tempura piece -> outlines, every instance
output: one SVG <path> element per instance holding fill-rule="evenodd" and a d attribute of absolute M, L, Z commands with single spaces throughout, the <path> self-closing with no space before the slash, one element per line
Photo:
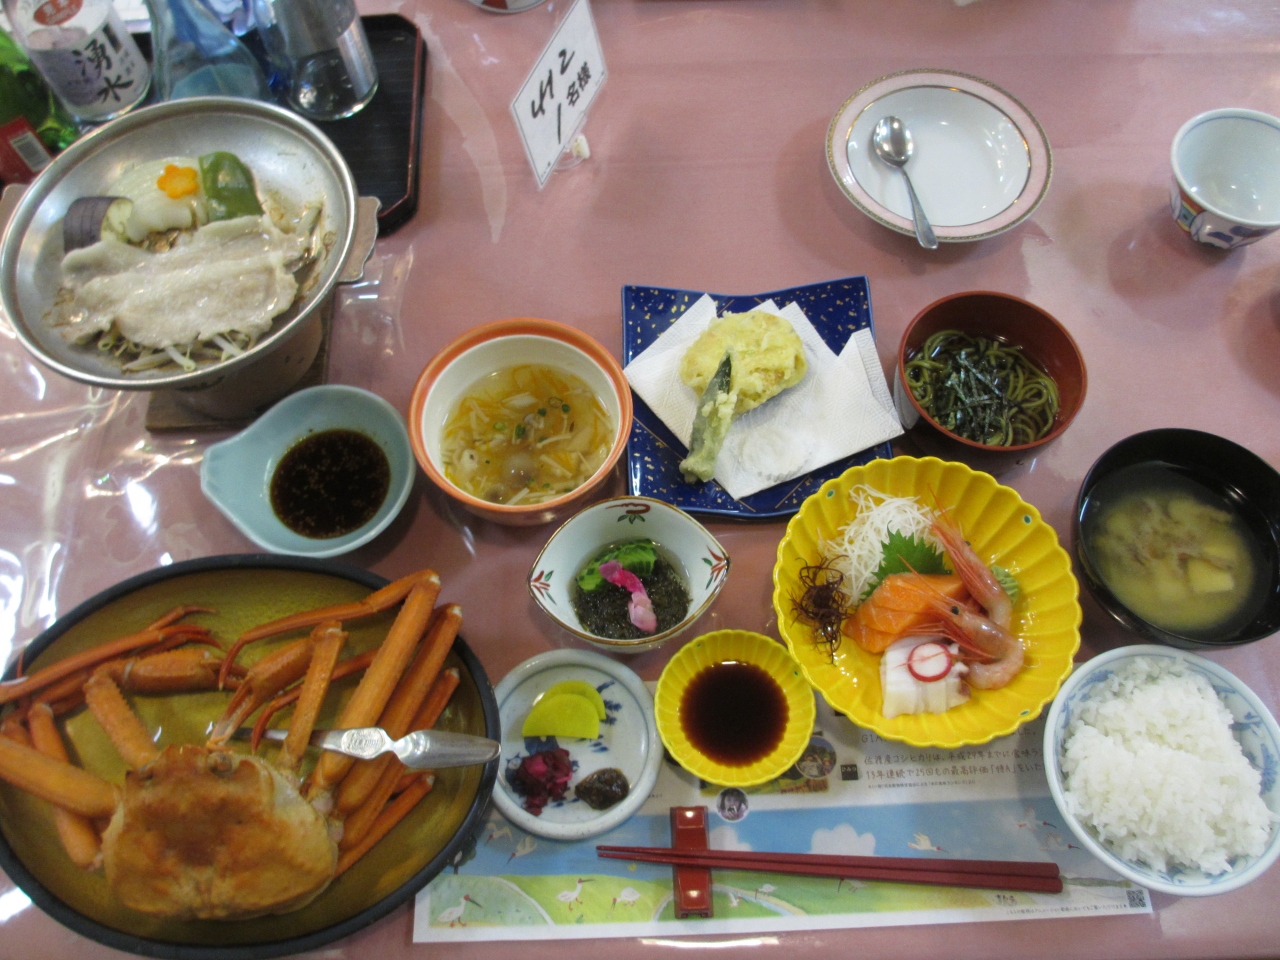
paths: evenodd
<path fill-rule="evenodd" d="M 683 382 L 701 395 L 690 444 L 690 454 L 680 466 L 687 482 L 708 481 L 714 476 L 716 460 L 731 420 L 763 403 L 802 380 L 808 370 L 802 341 L 787 319 L 758 309 L 740 314 L 727 314 L 712 322 L 687 351 L 681 361 L 680 375 Z"/>

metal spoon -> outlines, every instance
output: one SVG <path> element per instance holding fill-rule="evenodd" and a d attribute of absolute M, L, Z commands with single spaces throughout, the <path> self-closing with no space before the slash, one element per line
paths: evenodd
<path fill-rule="evenodd" d="M 879 121 L 874 128 L 872 141 L 876 154 L 885 162 L 900 169 L 905 180 L 911 204 L 917 241 L 925 249 L 937 249 L 938 240 L 924 213 L 913 187 L 905 166 L 913 151 L 913 142 L 909 132 L 898 117 L 888 116 Z"/>

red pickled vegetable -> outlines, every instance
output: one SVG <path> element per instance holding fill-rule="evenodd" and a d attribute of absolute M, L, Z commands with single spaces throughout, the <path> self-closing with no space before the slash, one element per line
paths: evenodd
<path fill-rule="evenodd" d="M 523 796 L 522 807 L 537 817 L 549 802 L 564 800 L 572 774 L 572 764 L 567 750 L 559 747 L 524 756 L 518 768 L 510 777 L 513 788 Z"/>
<path fill-rule="evenodd" d="M 609 561 L 599 566 L 600 575 L 607 581 L 631 593 L 631 599 L 628 605 L 628 612 L 631 623 L 643 632 L 652 633 L 657 630 L 657 619 L 652 603 L 642 582 L 636 574 L 624 568 L 616 561 Z"/>

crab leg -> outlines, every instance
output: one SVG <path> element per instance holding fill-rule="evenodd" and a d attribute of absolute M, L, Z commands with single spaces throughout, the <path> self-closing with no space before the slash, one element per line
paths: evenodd
<path fill-rule="evenodd" d="M 100 866 L 102 861 L 101 840 L 91 821 L 85 816 L 71 812 L 55 805 L 53 809 L 54 823 L 60 839 L 68 855 L 74 863 L 86 870 Z M 65 744 L 55 725 L 52 711 L 46 703 L 35 704 L 29 714 L 30 733 L 35 748 L 48 757 L 68 763 L 69 759 Z"/>
<path fill-rule="evenodd" d="M 146 728 L 130 708 L 112 678 L 104 673 L 97 673 L 85 684 L 85 700 L 94 717 L 112 742 L 120 756 L 131 769 L 138 770 L 155 760 L 159 755 L 159 751 Z"/>
<path fill-rule="evenodd" d="M 23 722 L 24 718 L 16 713 L 10 713 L 0 724 L 0 736 L 22 745 L 31 746 L 31 739 L 27 728 Z"/>
<path fill-rule="evenodd" d="M 209 741 L 210 745 L 224 744 L 236 729 L 257 709 L 266 703 L 282 689 L 305 675 L 312 658 L 316 637 L 314 633 L 261 658 L 247 673 L 229 702 L 222 718 L 215 725 Z M 224 670 L 228 664 L 224 661 Z"/>
<path fill-rule="evenodd" d="M 250 743 L 250 752 L 256 752 L 261 743 L 264 734 L 276 713 L 298 700 L 302 689 L 301 685 L 297 685 L 276 696 L 259 713 L 254 725 Z M 336 681 L 367 668 L 376 653 L 376 649 L 367 651 L 343 661 L 335 666 L 330 677 L 330 682 Z"/>
<path fill-rule="evenodd" d="M 192 612 L 211 612 L 207 608 L 191 606 L 177 607 L 142 631 L 100 645 L 58 662 L 25 678 L 0 684 L 0 705 L 40 691 L 66 677 L 138 649 L 163 643 L 180 635 L 186 638 L 177 643 L 209 639 L 209 629 L 192 625 L 174 625 L 173 620 Z"/>
<path fill-rule="evenodd" d="M 335 878 L 347 870 L 377 843 L 416 806 L 419 801 L 432 789 L 435 779 L 434 774 L 426 773 L 416 773 L 415 782 L 397 796 L 379 815 L 360 843 L 340 854 L 335 872 Z"/>
<path fill-rule="evenodd" d="M 114 813 L 116 806 L 116 790 L 110 783 L 73 765 L 50 758 L 33 748 L 16 743 L 6 737 L 0 737 L 0 778 L 53 804 L 94 819 L 109 817 Z"/>
<path fill-rule="evenodd" d="M 193 647 L 161 652 L 124 661 L 115 661 L 102 665 L 94 673 L 108 673 L 123 690 L 140 693 L 173 693 L 215 689 L 223 658 L 206 649 Z"/>
<path fill-rule="evenodd" d="M 279 759 L 280 767 L 296 772 L 306 749 L 311 733 L 329 685 L 337 658 L 348 635 L 336 619 L 318 624 L 310 634 L 314 642 L 314 649 Z"/>
<path fill-rule="evenodd" d="M 81 669 L 45 687 L 35 696 L 37 701 L 55 704 L 55 714 L 60 714 L 82 702 L 82 687 L 95 670 L 110 668 L 117 683 L 123 686 L 133 666 L 188 643 L 202 644 L 222 650 L 203 628 L 188 628 L 199 632 L 192 635 L 176 631 L 141 656 L 114 660 Z M 197 658 L 195 651 L 179 651 L 183 657 Z M 184 686 L 174 686 L 171 690 L 178 691 L 196 688 Z M 170 692 L 158 688 L 154 690 L 139 692 Z M 26 711 L 25 707 L 18 712 L 25 717 Z M 180 658 L 175 663 L 182 662 Z"/>
<path fill-rule="evenodd" d="M 428 624 L 440 587 L 439 577 L 433 572 L 413 585 L 396 619 L 353 695 L 342 711 L 335 726 L 340 729 L 372 726 L 381 714 Z M 312 777 L 311 794 L 328 793 L 351 768 L 354 759 L 337 753 L 326 751 L 321 756 Z"/>
<path fill-rule="evenodd" d="M 433 582 L 438 592 L 439 576 L 430 570 L 423 570 L 403 577 L 376 591 L 360 601 L 301 612 L 278 619 L 248 630 L 237 639 L 228 653 L 219 682 L 220 688 L 225 684 L 230 664 L 236 660 L 246 644 L 294 630 L 312 627 L 327 620 L 346 621 L 378 613 L 390 608 L 404 599 L 416 585 Z"/>
<path fill-rule="evenodd" d="M 402 737 L 412 729 L 422 729 L 411 724 L 438 675 L 457 635 L 462 619 L 461 606 L 449 604 L 435 612 L 426 636 L 379 718 L 378 724 L 394 739 Z M 340 816 L 346 816 L 361 806 L 370 795 L 387 763 L 375 761 L 357 761 L 343 780 L 337 792 L 336 808 Z"/>
<path fill-rule="evenodd" d="M 339 845 L 340 850 L 346 850 L 360 842 L 395 791 L 405 768 L 393 755 L 387 754 L 371 762 L 368 768 L 374 772 L 375 784 L 362 803 L 345 821 L 343 838 Z M 450 669 L 441 674 L 409 726 L 413 730 L 429 730 L 435 725 L 461 680 L 457 669 Z M 339 813 L 341 795 L 339 791 Z"/>

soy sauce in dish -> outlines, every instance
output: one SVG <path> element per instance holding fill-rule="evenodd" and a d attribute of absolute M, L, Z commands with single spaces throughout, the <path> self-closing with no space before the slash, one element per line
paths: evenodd
<path fill-rule="evenodd" d="M 731 767 L 747 766 L 768 756 L 781 742 L 788 720 L 789 710 L 785 695 L 779 684 L 762 668 L 753 664 L 736 661 L 727 661 L 710 665 L 694 677 L 683 694 L 680 711 L 682 729 L 696 750 L 713 761 Z"/>
<path fill-rule="evenodd" d="M 359 529 L 374 517 L 387 497 L 390 485 L 390 463 L 381 446 L 367 435 L 351 429 L 332 429 L 309 434 L 289 449 L 275 469 L 270 485 L 270 502 L 277 517 L 293 532 L 312 539 L 331 539 Z"/>

